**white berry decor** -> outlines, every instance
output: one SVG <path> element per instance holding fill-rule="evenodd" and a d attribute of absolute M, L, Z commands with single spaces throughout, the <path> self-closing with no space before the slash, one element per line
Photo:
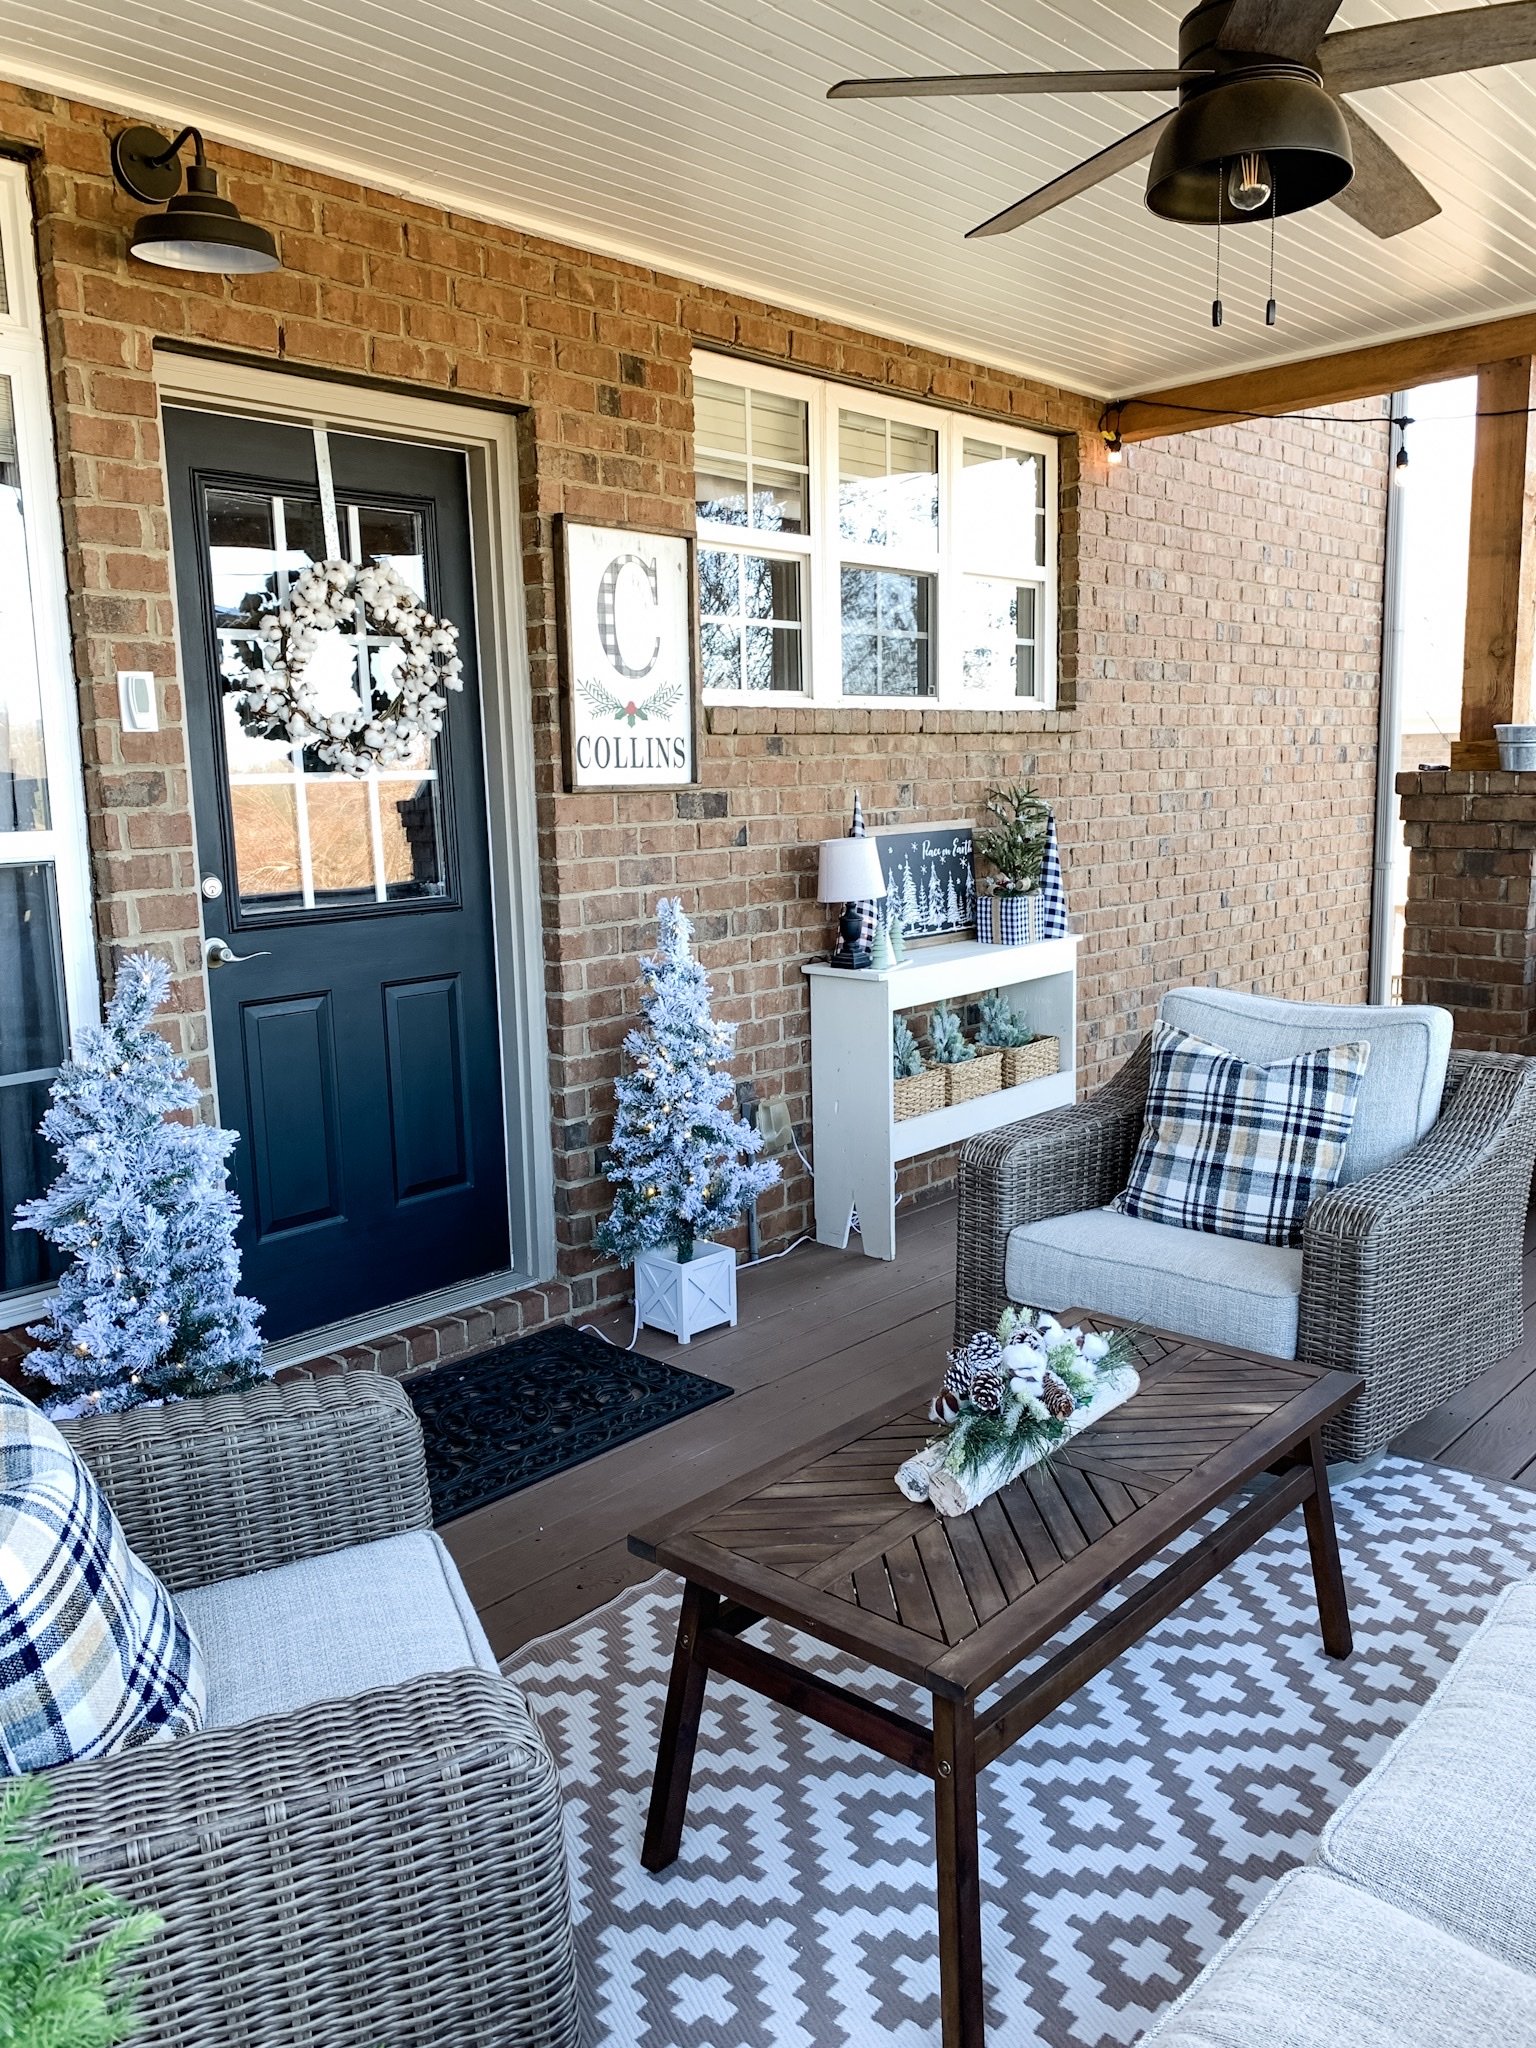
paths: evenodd
<path fill-rule="evenodd" d="M 949 1356 L 943 1387 L 930 1406 L 930 1417 L 943 1431 L 898 1469 L 895 1484 L 909 1500 L 926 1501 L 946 1517 L 966 1513 L 1135 1393 L 1139 1385 L 1129 1333 L 1096 1333 L 1063 1326 L 1053 1315 L 1008 1308 L 994 1333 L 981 1331 Z"/>
<path fill-rule="evenodd" d="M 433 615 L 417 592 L 385 561 L 356 566 L 339 560 L 322 560 L 296 576 L 286 599 L 261 613 L 252 636 L 224 661 L 225 680 L 241 685 L 230 694 L 246 729 L 255 736 L 301 743 L 326 764 L 353 774 L 409 762 L 420 744 L 440 734 L 447 692 L 463 687 L 456 626 Z M 365 690 L 324 688 L 310 671 L 327 640 L 342 634 L 367 653 Z"/>

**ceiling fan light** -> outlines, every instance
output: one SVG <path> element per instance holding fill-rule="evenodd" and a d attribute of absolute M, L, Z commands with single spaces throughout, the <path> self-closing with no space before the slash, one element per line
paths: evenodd
<path fill-rule="evenodd" d="M 1183 223 L 1212 224 L 1226 215 L 1231 170 L 1243 157 L 1266 159 L 1272 190 L 1272 211 L 1278 216 L 1299 212 L 1336 196 L 1353 177 L 1353 158 L 1343 113 L 1312 75 L 1300 67 L 1278 66 L 1199 90 L 1178 109 L 1158 140 L 1149 171 L 1145 203 L 1158 216 Z"/>
<path fill-rule="evenodd" d="M 1267 157 L 1262 152 L 1245 152 L 1232 162 L 1228 176 L 1228 199 L 1236 211 L 1243 214 L 1253 213 L 1266 206 L 1273 192 L 1273 180 Z"/>

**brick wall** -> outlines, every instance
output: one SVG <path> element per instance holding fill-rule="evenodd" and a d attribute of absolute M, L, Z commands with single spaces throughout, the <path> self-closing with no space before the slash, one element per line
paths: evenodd
<path fill-rule="evenodd" d="M 1452 1011 L 1458 1049 L 1526 1054 L 1536 1051 L 1536 775 L 1442 768 L 1399 774 L 1397 781 L 1410 860 L 1403 977 L 1403 1001 L 1444 1005 Z"/>
<path fill-rule="evenodd" d="M 813 842 L 844 827 L 850 786 L 873 819 L 967 815 L 988 783 L 1027 774 L 1056 802 L 1083 948 L 1082 1058 L 1092 1084 L 1134 1043 L 1163 987 L 1192 978 L 1344 1001 L 1365 993 L 1386 458 L 1380 421 L 1290 422 L 1143 446 L 1107 467 L 1089 399 L 212 144 L 231 198 L 278 234 L 284 269 L 259 278 L 180 277 L 129 263 L 125 240 L 138 211 L 111 184 L 107 142 L 124 116 L 0 84 L 0 143 L 28 152 L 34 171 L 103 965 L 125 944 L 152 944 L 174 960 L 184 1048 L 205 1055 L 204 989 L 153 369 L 156 344 L 214 348 L 290 368 L 367 375 L 427 394 L 453 392 L 522 410 L 523 560 L 530 621 L 561 1279 L 507 1310 L 502 1327 L 588 1305 L 619 1284 L 585 1249 L 604 1194 L 594 1171 L 647 914 L 659 892 L 676 889 L 694 907 L 724 1013 L 740 1023 L 741 1066 L 806 1121 L 809 1055 L 801 960 L 829 938 L 813 889 Z M 701 735 L 702 786 L 677 795 L 560 794 L 550 521 L 558 511 L 687 532 L 691 524 L 690 352 L 702 343 L 1061 433 L 1063 709 L 1045 714 L 714 708 Z M 122 734 L 111 679 L 118 667 L 148 667 L 164 679 L 161 733 Z M 764 1208 L 769 1243 L 808 1227 L 810 1186 L 798 1166 Z M 943 1185 L 948 1161 L 908 1168 L 914 1189 Z"/>

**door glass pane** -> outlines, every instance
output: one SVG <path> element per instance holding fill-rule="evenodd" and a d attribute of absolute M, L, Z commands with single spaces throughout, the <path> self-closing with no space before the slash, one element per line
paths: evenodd
<path fill-rule="evenodd" d="M 0 868 L 0 1219 L 0 1294 L 46 1281 L 56 1275 L 60 1263 L 36 1234 L 10 1228 L 15 1204 L 39 1194 L 51 1179 L 58 1163 L 35 1129 L 47 1105 L 49 1087 L 67 1051 L 56 894 L 51 864 L 35 863 Z"/>
<path fill-rule="evenodd" d="M 934 695 L 932 648 L 933 577 L 844 567 L 841 578 L 843 673 L 843 695 L 925 697 Z"/>
<path fill-rule="evenodd" d="M 314 750 L 247 730 L 230 696 L 225 696 L 224 721 L 238 900 L 242 911 L 289 915 L 315 909 L 358 908 L 447 894 L 436 747 L 421 741 L 410 758 L 360 777 L 327 766 Z M 246 665 L 257 666 L 257 645 L 250 628 L 265 610 L 286 595 L 294 575 L 326 553 L 319 499 L 221 487 L 206 492 L 211 581 L 222 670 L 230 693 L 244 686 Z M 397 691 L 398 644 L 391 635 L 369 632 L 361 618 L 353 631 L 321 636 L 306 669 L 324 714 L 356 719 L 365 687 L 375 709 L 388 708 Z M 352 562 L 385 562 L 419 595 L 427 596 L 426 529 L 417 508 L 370 503 L 340 506 L 343 545 Z"/>
<path fill-rule="evenodd" d="M 1044 495 L 1044 459 L 1040 455 L 966 437 L 963 443 L 958 512 L 960 548 L 964 564 L 1043 568 L 1045 564 L 1046 514 Z"/>
<path fill-rule="evenodd" d="M 797 560 L 783 560 L 725 549 L 699 549 L 701 643 L 705 687 L 713 689 L 761 691 L 800 691 L 803 686 L 802 564 Z"/>
<path fill-rule="evenodd" d="M 0 375 L 0 832 L 47 830 L 50 825 L 42 729 L 42 703 L 21 497 L 13 397 L 10 380 Z"/>

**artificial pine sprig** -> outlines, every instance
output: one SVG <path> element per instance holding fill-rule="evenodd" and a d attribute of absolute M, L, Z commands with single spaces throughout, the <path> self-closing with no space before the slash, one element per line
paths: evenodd
<path fill-rule="evenodd" d="M 960 1064 L 976 1057 L 974 1046 L 963 1036 L 959 1015 L 942 1002 L 930 1015 L 929 1034 L 933 1060 L 938 1065 Z"/>
<path fill-rule="evenodd" d="M 978 1042 L 987 1047 L 1016 1048 L 1032 1043 L 1034 1034 L 1001 991 L 992 991 L 980 997 Z"/>
<path fill-rule="evenodd" d="M 920 1048 L 905 1019 L 898 1014 L 893 1020 L 893 1071 L 895 1079 L 920 1075 L 924 1070 L 924 1062 Z"/>

